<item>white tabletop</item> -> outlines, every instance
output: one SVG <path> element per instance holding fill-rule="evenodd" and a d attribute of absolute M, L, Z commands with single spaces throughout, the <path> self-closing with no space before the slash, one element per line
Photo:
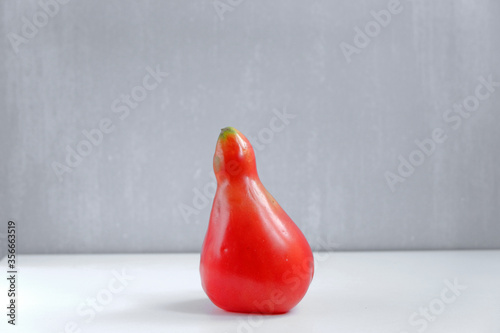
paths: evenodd
<path fill-rule="evenodd" d="M 316 262 L 314 279 L 306 296 L 292 311 L 284 315 L 264 316 L 229 313 L 219 309 L 210 302 L 202 290 L 198 271 L 199 254 L 111 255 L 32 255 L 17 257 L 18 273 L 17 325 L 13 327 L 6 323 L 7 286 L 5 277 L 1 279 L 1 332 L 53 333 L 72 332 L 88 333 L 141 332 L 229 332 L 368 332 L 399 333 L 403 332 L 500 333 L 500 251 L 427 251 L 423 252 L 351 252 L 315 253 Z M 6 275 L 6 258 L 0 264 Z"/>

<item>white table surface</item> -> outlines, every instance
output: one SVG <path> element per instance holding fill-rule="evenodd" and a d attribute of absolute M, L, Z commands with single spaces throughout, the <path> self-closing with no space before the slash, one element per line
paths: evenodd
<path fill-rule="evenodd" d="M 145 332 L 149 333 L 160 332 L 338 332 L 399 333 L 403 332 L 486 333 L 500 333 L 500 251 L 427 251 L 423 252 L 350 252 L 316 253 L 315 277 L 306 296 L 292 311 L 284 315 L 264 316 L 228 313 L 215 307 L 202 291 L 198 270 L 199 254 L 103 255 L 34 255 L 18 257 L 18 319 L 15 327 L 6 324 L 7 287 L 5 278 L 1 279 L 1 332 L 40 332 L 63 333 L 66 325 L 76 327 L 66 332 Z M 113 275 L 124 270 L 130 281 L 119 282 Z M 467 289 L 453 291 L 447 286 L 456 282 Z M 428 310 L 428 320 L 418 312 Z M 6 258 L 0 264 L 6 273 Z M 96 298 L 95 311 L 89 304 Z"/>

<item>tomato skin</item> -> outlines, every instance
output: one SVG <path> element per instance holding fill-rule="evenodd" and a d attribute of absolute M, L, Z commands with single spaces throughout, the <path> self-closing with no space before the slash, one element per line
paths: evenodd
<path fill-rule="evenodd" d="M 292 308 L 303 298 L 312 280 L 314 272 L 313 256 L 310 246 L 300 230 L 264 187 L 258 178 L 253 149 L 247 139 L 237 130 L 231 128 L 223 130 L 219 138 L 214 159 L 214 167 L 218 184 L 207 231 L 201 253 L 200 272 L 203 289 L 214 304 L 225 310 L 234 312 L 275 314 L 288 312 Z"/>

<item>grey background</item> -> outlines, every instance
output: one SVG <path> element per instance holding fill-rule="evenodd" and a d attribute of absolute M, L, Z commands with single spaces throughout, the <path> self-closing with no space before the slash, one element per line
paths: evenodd
<path fill-rule="evenodd" d="M 195 190 L 213 191 L 212 158 L 219 129 L 230 124 L 249 136 L 254 144 L 279 109 L 297 116 L 256 153 L 261 180 L 303 231 L 315 250 L 500 248 L 499 142 L 500 87 L 455 131 L 443 119 L 443 112 L 473 93 L 481 75 L 500 82 L 500 1 L 403 1 L 403 10 L 348 63 L 339 47 L 342 42 L 353 44 L 354 28 L 373 20 L 369 11 L 386 9 L 388 1 L 262 1 L 243 1 L 220 19 L 211 1 L 72 1 L 60 7 L 58 13 L 15 53 L 7 36 L 11 33 L 21 34 L 24 15 L 29 19 L 42 9 L 37 1 L 5 1 L 0 1 L 0 215 L 3 227 L 9 218 L 18 223 L 18 252 L 27 253 L 174 252 L 200 250 L 209 217 L 210 203 L 195 196 Z M 429 138 L 434 128 L 443 128 L 449 137 L 392 193 L 383 175 L 387 171 L 396 172 L 399 154 L 407 158 L 416 148 L 414 141 Z M 50 165 L 54 162 L 64 163 L 67 145 L 74 147 L 85 138 L 81 131 L 96 128 L 102 118 L 110 118 L 115 127 L 79 166 L 59 180 Z M 140 84 L 150 68 L 158 66 L 169 75 L 123 121 L 111 109 L 111 103 Z M 179 208 L 189 206 L 198 213 L 184 219 Z M 2 226 L 0 241 L 5 242 Z"/>

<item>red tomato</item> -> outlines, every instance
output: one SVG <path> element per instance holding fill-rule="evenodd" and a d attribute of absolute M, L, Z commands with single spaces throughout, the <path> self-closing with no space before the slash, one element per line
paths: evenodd
<path fill-rule="evenodd" d="M 245 136 L 231 126 L 222 130 L 218 140 L 214 157 L 214 169 L 217 180 L 217 189 L 213 204 L 208 228 L 201 252 L 200 272 L 203 289 L 214 304 L 225 310 L 234 312 L 278 314 L 287 312 L 303 298 L 312 280 L 314 271 L 313 256 L 310 246 L 300 230 L 262 184 L 258 176 L 253 148 Z"/>

